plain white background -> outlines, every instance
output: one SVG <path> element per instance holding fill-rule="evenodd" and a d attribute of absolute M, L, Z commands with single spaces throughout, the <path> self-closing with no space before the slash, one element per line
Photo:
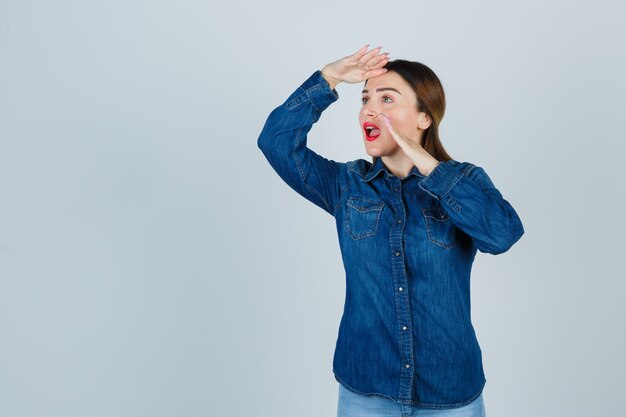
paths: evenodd
<path fill-rule="evenodd" d="M 626 366 L 623 178 L 626 51 L 625 7 L 618 2 L 374 1 L 263 2 L 149 1 L 1 1 L 0 11 L 0 417 L 60 416 L 335 416 L 338 391 L 331 364 L 345 292 L 344 275 L 333 218 L 289 189 L 271 168 L 255 144 L 267 115 L 315 70 L 370 43 L 397 57 L 426 63 L 438 74 L 446 90 L 447 110 L 441 126 L 441 139 L 453 158 L 481 165 L 521 217 L 527 232 L 511 250 L 499 256 L 478 253 L 472 274 L 472 318 L 483 352 L 486 377 L 485 402 L 488 416 L 613 416 L 622 409 Z M 366 158 L 357 119 L 361 85 L 339 85 L 339 97 L 309 134 L 309 147 L 337 161 Z"/>

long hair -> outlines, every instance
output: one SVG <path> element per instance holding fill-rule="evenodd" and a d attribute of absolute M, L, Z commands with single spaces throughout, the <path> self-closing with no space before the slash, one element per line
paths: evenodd
<path fill-rule="evenodd" d="M 439 79 L 431 69 L 422 63 L 411 61 L 397 59 L 389 62 L 384 66 L 388 71 L 392 71 L 396 73 L 406 81 L 412 88 L 416 95 L 418 111 L 428 114 L 432 120 L 431 125 L 423 132 L 422 146 L 431 156 L 440 161 L 446 161 L 452 159 L 443 146 L 440 140 L 439 133 L 439 126 L 444 115 L 446 106 L 444 89 Z M 374 156 L 371 163 L 375 163 L 378 157 Z"/>

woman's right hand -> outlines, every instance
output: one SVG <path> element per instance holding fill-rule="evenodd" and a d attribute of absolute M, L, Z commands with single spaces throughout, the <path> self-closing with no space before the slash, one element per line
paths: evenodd
<path fill-rule="evenodd" d="M 332 90 L 339 82 L 356 83 L 381 75 L 388 70 L 382 68 L 388 61 L 388 53 L 379 54 L 382 47 L 375 48 L 368 52 L 367 49 L 369 45 L 365 45 L 360 50 L 353 54 L 326 65 L 321 71 L 322 75 L 329 84 Z"/>

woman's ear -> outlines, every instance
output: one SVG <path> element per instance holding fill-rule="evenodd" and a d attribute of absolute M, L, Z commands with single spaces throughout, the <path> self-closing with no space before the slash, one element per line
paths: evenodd
<path fill-rule="evenodd" d="M 421 112 L 418 121 L 417 129 L 425 130 L 431 125 L 432 121 L 432 120 L 429 115 L 424 112 Z"/>

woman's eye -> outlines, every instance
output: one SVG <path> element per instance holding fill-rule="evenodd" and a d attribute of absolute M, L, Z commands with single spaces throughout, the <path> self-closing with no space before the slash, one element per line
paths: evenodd
<path fill-rule="evenodd" d="M 385 96 L 384 95 L 382 99 L 384 103 L 389 103 L 393 101 L 391 97 Z M 366 104 L 368 102 L 368 98 L 367 97 L 363 97 L 362 100 L 362 104 Z"/>

